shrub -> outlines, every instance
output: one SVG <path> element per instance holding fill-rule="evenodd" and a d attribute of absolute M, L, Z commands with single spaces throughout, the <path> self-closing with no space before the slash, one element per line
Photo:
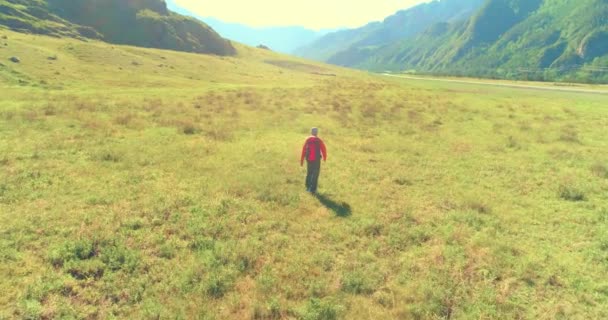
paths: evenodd
<path fill-rule="evenodd" d="M 273 275 L 271 270 L 267 268 L 266 268 L 257 276 L 256 280 L 257 284 L 257 288 L 263 293 L 271 293 L 276 288 L 277 282 L 277 278 Z"/>
<path fill-rule="evenodd" d="M 0 199 L 5 196 L 8 192 L 9 191 L 9 187 L 5 184 L 0 184 Z"/>
<path fill-rule="evenodd" d="M 114 123 L 119 124 L 117 125 L 128 126 L 134 117 L 134 115 L 129 113 L 128 113 L 126 114 L 125 114 L 118 116 L 114 119 Z"/>
<path fill-rule="evenodd" d="M 42 317 L 43 308 L 42 304 L 38 301 L 34 300 L 25 300 L 22 304 L 20 310 L 21 315 L 22 319 L 41 319 Z"/>
<path fill-rule="evenodd" d="M 404 250 L 410 246 L 419 246 L 431 240 L 431 234 L 425 227 L 421 226 L 409 226 L 406 228 L 396 225 L 390 227 L 390 229 L 388 233 L 388 237 L 387 241 L 389 246 L 394 250 L 400 251 Z"/>
<path fill-rule="evenodd" d="M 591 170 L 594 175 L 601 178 L 605 178 L 608 179 L 608 169 L 604 164 L 600 163 L 597 163 L 592 166 Z"/>
<path fill-rule="evenodd" d="M 363 232 L 366 236 L 371 237 L 376 237 L 381 236 L 384 230 L 384 225 L 375 221 L 368 221 L 370 222 L 366 222 L 363 226 Z"/>
<path fill-rule="evenodd" d="M 110 245 L 103 247 L 100 253 L 101 260 L 110 270 L 114 271 L 123 270 L 129 272 L 133 272 L 137 267 L 139 265 L 140 259 L 136 251 L 131 250 L 123 246 L 116 244 L 110 244 Z"/>
<path fill-rule="evenodd" d="M 352 272 L 349 272 L 343 275 L 341 282 L 342 291 L 349 293 L 356 294 L 370 294 L 374 292 L 376 288 L 376 283 L 371 279 L 371 275 L 360 271 L 356 271 Z"/>
<path fill-rule="evenodd" d="M 529 122 L 525 121 L 524 121 L 522 122 L 521 122 L 519 127 L 521 131 L 530 131 L 532 130 L 532 126 Z"/>
<path fill-rule="evenodd" d="M 486 203 L 482 201 L 474 200 L 468 200 L 465 204 L 466 208 L 477 212 L 483 214 L 488 214 L 492 211 L 490 206 Z"/>
<path fill-rule="evenodd" d="M 43 110 L 45 116 L 53 116 L 57 114 L 57 112 L 56 107 L 50 104 L 48 104 Z"/>
<path fill-rule="evenodd" d="M 277 319 L 281 318 L 281 306 L 280 301 L 279 299 L 275 297 L 276 298 L 272 298 L 270 302 L 268 304 L 268 309 L 272 318 L 276 318 Z"/>
<path fill-rule="evenodd" d="M 361 108 L 361 114 L 363 118 L 368 119 L 374 119 L 379 112 L 381 111 L 380 107 L 374 104 L 367 104 Z"/>
<path fill-rule="evenodd" d="M 599 209 L 598 216 L 598 221 L 601 222 L 608 223 L 608 209 L 604 208 L 600 210 Z"/>
<path fill-rule="evenodd" d="M 579 138 L 578 133 L 575 129 L 571 128 L 564 128 L 561 133 L 560 136 L 559 140 L 564 142 L 573 143 L 579 143 L 581 142 Z"/>
<path fill-rule="evenodd" d="M 88 240 L 80 240 L 73 242 L 66 242 L 61 246 L 52 250 L 49 255 L 49 259 L 52 265 L 56 267 L 63 267 L 67 263 L 72 261 L 85 260 L 93 258 L 96 254 L 96 248 L 93 242 Z"/>
<path fill-rule="evenodd" d="M 180 129 L 183 134 L 189 135 L 193 135 L 198 133 L 201 131 L 199 127 L 195 124 L 190 122 L 185 122 L 181 124 L 181 129 Z"/>
<path fill-rule="evenodd" d="M 391 292 L 383 291 L 379 291 L 373 294 L 373 299 L 379 304 L 385 307 L 390 308 L 394 307 L 395 303 L 394 298 L 390 293 Z"/>
<path fill-rule="evenodd" d="M 608 253 L 608 236 L 604 235 L 599 239 L 599 248 L 603 251 L 607 251 Z"/>
<path fill-rule="evenodd" d="M 64 290 L 64 281 L 60 278 L 51 277 L 47 276 L 42 277 L 37 279 L 26 287 L 24 298 L 27 300 L 45 301 L 52 294 L 60 292 Z"/>
<path fill-rule="evenodd" d="M 120 155 L 117 154 L 117 153 L 110 151 L 105 151 L 100 153 L 98 158 L 100 161 L 107 162 L 112 162 L 116 163 L 120 161 Z"/>
<path fill-rule="evenodd" d="M 90 279 L 99 279 L 104 275 L 105 271 L 105 266 L 102 261 L 96 260 L 85 260 L 81 261 L 71 261 L 65 264 L 65 271 L 70 274 L 74 278 L 79 280 Z"/>
<path fill-rule="evenodd" d="M 98 196 L 92 196 L 88 198 L 85 201 L 86 204 L 92 206 L 106 206 L 112 204 L 112 201 L 113 200 Z"/>
<path fill-rule="evenodd" d="M 559 197 L 565 200 L 570 201 L 576 202 L 585 201 L 586 197 L 583 191 L 574 186 L 568 185 L 561 185 L 558 191 Z"/>
<path fill-rule="evenodd" d="M 114 242 L 106 243 L 102 244 L 88 240 L 81 240 L 73 242 L 68 242 L 50 251 L 48 258 L 52 265 L 62 269 L 73 277 L 79 280 L 93 278 L 99 278 L 103 276 L 106 270 L 113 271 L 117 271 L 121 270 L 129 272 L 133 272 L 139 264 L 140 258 L 136 252 Z"/>
<path fill-rule="evenodd" d="M 205 133 L 206 136 L 214 140 L 219 141 L 228 141 L 232 139 L 232 133 L 228 131 L 215 128 L 208 130 Z"/>
<path fill-rule="evenodd" d="M 145 220 L 141 218 L 132 218 L 134 219 L 130 219 L 122 223 L 122 226 L 130 230 L 139 230 L 143 228 L 146 224 Z"/>
<path fill-rule="evenodd" d="M 29 110 L 27 111 L 23 111 L 21 115 L 22 115 L 22 118 L 27 121 L 30 122 L 36 121 L 40 119 L 40 116 L 37 111 L 33 110 Z"/>
<path fill-rule="evenodd" d="M 254 310 L 253 319 L 282 319 L 281 311 L 281 307 L 280 300 L 275 297 L 270 300 L 266 305 L 255 305 Z"/>
<path fill-rule="evenodd" d="M 210 275 L 207 280 L 205 284 L 205 290 L 206 294 L 213 298 L 222 298 L 228 290 L 230 286 L 230 279 L 227 277 L 216 272 Z"/>
<path fill-rule="evenodd" d="M 312 298 L 308 303 L 305 309 L 301 313 L 301 318 L 305 320 L 331 320 L 338 319 L 338 316 L 342 308 L 342 306 L 336 304 L 331 301 L 327 300 L 323 300 Z"/>
<path fill-rule="evenodd" d="M 176 249 L 174 245 L 170 243 L 165 243 L 160 247 L 159 251 L 158 256 L 165 259 L 173 259 L 176 255 Z"/>
<path fill-rule="evenodd" d="M 401 186 L 412 186 L 413 184 L 409 179 L 403 178 L 398 178 L 393 181 L 393 182 L 398 185 Z"/>
<path fill-rule="evenodd" d="M 510 136 L 509 135 L 508 140 L 506 144 L 506 147 L 510 149 L 519 149 L 520 147 L 520 145 L 516 138 L 512 137 L 514 136 Z"/>
<path fill-rule="evenodd" d="M 192 240 L 188 246 L 192 251 L 197 251 L 212 250 L 215 246 L 215 240 L 209 237 L 203 236 L 196 238 Z"/>

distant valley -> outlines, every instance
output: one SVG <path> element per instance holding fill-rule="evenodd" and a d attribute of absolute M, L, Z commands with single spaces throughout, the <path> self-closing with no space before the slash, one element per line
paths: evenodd
<path fill-rule="evenodd" d="M 262 45 L 267 47 L 274 51 L 288 54 L 292 54 L 299 48 L 307 45 L 327 34 L 335 30 L 323 30 L 317 31 L 299 26 L 259 27 L 251 27 L 243 24 L 226 22 L 216 18 L 201 16 L 186 9 L 178 5 L 172 0 L 168 0 L 167 4 L 170 9 L 183 15 L 194 17 L 206 23 L 225 38 L 251 46 L 257 46 Z"/>

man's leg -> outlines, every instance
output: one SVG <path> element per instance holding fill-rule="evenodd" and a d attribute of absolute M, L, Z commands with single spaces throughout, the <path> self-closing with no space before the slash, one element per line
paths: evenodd
<path fill-rule="evenodd" d="M 320 173 L 321 162 L 322 161 L 318 160 L 313 162 L 312 174 L 310 186 L 310 192 L 315 193 L 317 192 L 318 182 L 319 177 Z"/>
<path fill-rule="evenodd" d="M 307 162 L 307 174 L 305 182 L 306 189 L 309 193 L 311 191 L 312 177 L 313 169 L 312 162 L 308 161 Z"/>

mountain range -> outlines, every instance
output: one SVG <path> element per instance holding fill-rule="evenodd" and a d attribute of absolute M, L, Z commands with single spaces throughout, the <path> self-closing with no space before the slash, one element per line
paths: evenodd
<path fill-rule="evenodd" d="M 359 28 L 338 31 L 329 34 L 308 45 L 299 48 L 295 53 L 300 56 L 311 59 L 324 61 L 345 66 L 355 66 L 371 52 L 383 46 L 400 40 L 412 38 L 433 25 L 437 23 L 456 21 L 470 17 L 482 4 L 484 0 L 446 0 L 436 1 L 420 4 L 409 9 L 400 11 L 380 22 L 373 22 Z"/>
<path fill-rule="evenodd" d="M 170 9 L 183 15 L 190 16 L 202 21 L 210 26 L 222 36 L 228 39 L 251 46 L 264 46 L 281 53 L 292 54 L 295 50 L 316 40 L 337 29 L 318 31 L 299 26 L 265 27 L 253 27 L 238 23 L 229 23 L 213 17 L 203 17 L 187 9 L 182 7 L 172 0 L 166 0 L 167 5 Z"/>
<path fill-rule="evenodd" d="M 608 0 L 488 0 L 478 12 L 467 20 L 446 25 L 435 32 L 429 31 L 421 34 L 413 41 L 399 41 L 376 51 L 357 67 L 376 69 L 388 68 L 393 70 L 413 68 L 427 72 L 508 78 L 519 78 L 523 76 L 540 80 L 552 80 L 566 77 L 575 80 L 585 80 L 602 79 L 608 60 Z"/>
<path fill-rule="evenodd" d="M 377 71 L 395 71 L 414 70 L 420 73 L 540 80 L 558 80 L 604 82 L 608 81 L 608 0 L 442 0 L 420 5 L 398 13 L 382 22 L 370 24 L 362 28 L 332 33 L 297 51 L 301 56 L 344 66 Z"/>

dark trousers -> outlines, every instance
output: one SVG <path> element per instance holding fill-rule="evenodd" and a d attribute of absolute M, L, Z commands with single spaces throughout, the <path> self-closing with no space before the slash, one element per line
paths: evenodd
<path fill-rule="evenodd" d="M 321 163 L 320 159 L 315 161 L 308 161 L 307 164 L 307 170 L 306 185 L 307 191 L 314 193 L 318 192 L 317 191 L 318 181 L 320 173 Z"/>

